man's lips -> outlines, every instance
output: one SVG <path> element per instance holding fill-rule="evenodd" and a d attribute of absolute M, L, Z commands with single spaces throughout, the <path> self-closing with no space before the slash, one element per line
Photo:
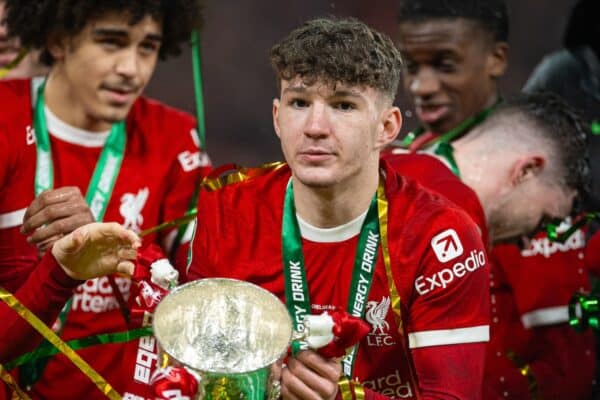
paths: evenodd
<path fill-rule="evenodd" d="M 17 58 L 18 54 L 18 52 L 14 51 L 16 52 L 4 52 L 0 53 L 0 68 L 6 66 L 12 62 Z"/>
<path fill-rule="evenodd" d="M 112 102 L 119 103 L 126 103 L 130 101 L 131 97 L 135 96 L 137 91 L 132 88 L 123 88 L 103 87 L 103 90 L 107 92 Z"/>
<path fill-rule="evenodd" d="M 415 110 L 419 120 L 426 124 L 432 124 L 440 120 L 445 117 L 449 114 L 450 109 L 448 105 L 417 105 Z"/>
<path fill-rule="evenodd" d="M 321 162 L 329 159 L 335 155 L 333 152 L 327 150 L 321 149 L 310 149 L 304 150 L 299 152 L 299 157 L 303 159 L 310 162 Z"/>
<path fill-rule="evenodd" d="M 16 59 L 19 53 L 19 49 L 13 46 L 11 42 L 3 41 L 0 40 L 0 67 L 7 65 Z"/>

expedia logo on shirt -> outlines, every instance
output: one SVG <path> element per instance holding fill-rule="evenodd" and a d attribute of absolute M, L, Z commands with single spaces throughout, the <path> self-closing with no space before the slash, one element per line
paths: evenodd
<path fill-rule="evenodd" d="M 101 313 L 112 310 L 118 309 L 119 305 L 117 300 L 113 295 L 113 291 L 107 276 L 88 280 L 84 283 L 78 286 L 73 297 L 72 306 L 73 311 L 78 311 L 97 313 Z M 121 292 L 125 300 L 128 300 L 131 283 L 130 279 L 116 277 L 115 281 Z"/>
<path fill-rule="evenodd" d="M 552 242 L 546 237 L 532 239 L 528 248 L 523 250 L 520 254 L 524 257 L 530 257 L 540 255 L 547 258 L 558 252 L 568 252 L 574 250 L 582 249 L 585 245 L 585 236 L 582 230 L 578 230 L 564 243 Z"/>
<path fill-rule="evenodd" d="M 420 295 L 423 295 L 438 288 L 445 288 L 456 279 L 461 278 L 470 272 L 472 272 L 482 267 L 486 264 L 486 258 L 483 251 L 472 250 L 464 261 L 455 263 L 451 268 L 445 268 L 429 276 L 420 275 L 415 281 L 415 288 Z"/>
<path fill-rule="evenodd" d="M 459 257 L 463 254 L 463 246 L 455 230 L 451 229 L 448 229 L 433 237 L 431 241 L 431 245 L 438 260 L 443 263 L 447 262 Z"/>

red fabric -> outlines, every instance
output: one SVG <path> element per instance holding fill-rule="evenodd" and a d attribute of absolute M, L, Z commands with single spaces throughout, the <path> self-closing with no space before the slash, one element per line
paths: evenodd
<path fill-rule="evenodd" d="M 160 301 L 168 294 L 168 290 L 152 282 L 151 266 L 154 262 L 165 258 L 162 250 L 156 245 L 150 245 L 149 247 L 138 250 L 138 255 L 132 277 L 133 285 L 128 305 L 131 311 L 131 318 L 133 323 L 141 324 L 146 313 L 152 314 Z"/>
<path fill-rule="evenodd" d="M 485 213 L 476 193 L 469 187 L 465 184 L 442 162 L 434 156 L 420 153 L 407 153 L 403 151 L 396 152 L 392 147 L 382 154 L 382 159 L 386 160 L 400 175 L 414 179 L 419 183 L 428 189 L 440 194 L 451 201 L 465 211 L 469 215 L 479 228 L 481 232 L 484 244 L 488 245 L 490 241 L 486 223 Z"/>
<path fill-rule="evenodd" d="M 413 351 L 413 356 L 417 370 L 421 390 L 420 399 L 425 400 L 431 400 L 484 399 L 488 400 L 488 397 L 482 397 L 480 381 L 482 376 L 484 360 L 482 355 L 485 344 L 481 343 L 475 343 L 470 345 L 454 346 L 440 346 L 418 349 Z M 365 400 L 384 400 L 394 396 L 391 392 L 389 397 L 369 389 L 365 389 Z M 440 369 L 447 371 L 442 377 L 439 373 Z M 470 375 L 474 371 L 478 371 L 476 376 Z"/>
<path fill-rule="evenodd" d="M 595 276 L 600 276 L 600 229 L 591 238 L 586 246 L 585 255 L 585 262 L 587 269 L 591 271 Z"/>
<path fill-rule="evenodd" d="M 198 390 L 198 382 L 194 376 L 183 367 L 178 367 L 170 366 L 163 369 L 158 369 L 154 374 L 151 383 L 155 400 L 172 399 L 175 394 L 177 398 L 190 399 L 195 398 Z"/>
<path fill-rule="evenodd" d="M 190 116 L 145 98 L 140 98 L 135 103 L 126 120 L 127 142 L 125 155 L 104 220 L 118 222 L 133 230 L 142 230 L 182 215 L 187 211 L 195 186 L 204 170 L 206 162 L 194 141 L 195 120 Z M 0 116 L 0 193 L 0 221 L 8 215 L 23 212 L 33 199 L 36 147 L 31 139 L 32 115 L 32 104 L 30 80 L 0 82 L 0 105 L 4 111 Z M 94 334 L 127 330 L 127 326 L 121 314 L 107 277 L 86 281 L 76 289 L 72 309 L 62 336 L 65 340 L 84 337 Z M 156 358 L 152 354 L 154 342 L 149 339 L 143 339 L 124 344 L 112 344 L 81 350 L 80 354 L 121 393 L 128 391 L 130 384 L 146 386 Z M 49 126 L 55 175 L 54 187 L 73 185 L 79 187 L 84 196 L 101 148 L 83 144 L 82 137 L 64 131 L 59 139 Z M 81 372 L 62 356 L 56 356 L 48 365 L 44 376 L 34 389 L 33 398 L 100 399 L 104 397 Z M 18 222 L 9 226 L 0 226 L 0 283 L 12 291 L 19 287 L 38 261 L 35 248 L 27 244 Z M 166 231 L 144 237 L 144 244 L 161 243 L 167 252 L 175 231 Z M 129 279 L 116 276 L 116 281 L 125 299 L 129 298 L 131 283 Z M 69 386 L 69 391 L 64 390 L 65 381 Z"/>
<path fill-rule="evenodd" d="M 485 398 L 529 398 L 528 382 L 519 372 L 516 364 L 507 357 L 508 352 L 513 352 L 523 364 L 529 364 L 536 379 L 542 398 L 590 399 L 595 370 L 595 340 L 592 332 L 577 333 L 568 325 L 567 305 L 574 292 L 589 290 L 589 279 L 583 256 L 584 233 L 579 231 L 563 245 L 550 242 L 545 234 L 537 235 L 532 241 L 530 247 L 521 251 L 515 246 L 505 245 L 495 247 L 492 256 L 492 273 L 491 277 L 492 309 L 491 339 L 486 361 Z"/>
<path fill-rule="evenodd" d="M 489 316 L 488 269 L 480 236 L 476 227 L 464 213 L 446 200 L 432 194 L 414 182 L 400 177 L 383 161 L 386 179 L 386 193 L 389 203 L 389 246 L 395 283 L 402 300 L 402 320 L 404 336 L 398 335 L 397 324 L 389 303 L 389 289 L 381 254 L 377 258 L 372 287 L 368 297 L 366 319 L 373 328 L 360 344 L 354 375 L 365 387 L 382 393 L 389 392 L 405 398 L 415 398 L 418 388 L 412 385 L 409 371 L 413 366 L 419 374 L 421 367 L 404 348 L 408 348 L 408 334 L 414 339 L 412 347 L 421 347 L 424 331 L 455 329 L 471 332 L 479 327 L 486 332 Z M 212 192 L 202 192 L 200 197 L 199 222 L 193 244 L 193 258 L 188 273 L 188 279 L 221 276 L 245 280 L 258 284 L 284 300 L 281 246 L 281 224 L 284 193 L 291 171 L 286 167 L 260 177 Z M 327 243 L 304 237 L 302 241 L 313 314 L 337 307 L 346 307 L 358 235 L 348 238 Z M 445 262 L 440 261 L 431 244 L 433 237 L 453 229 L 462 244 L 463 254 Z M 476 381 L 481 372 L 466 363 L 461 368 Z M 484 261 L 467 273 L 462 265 L 475 266 L 474 253 Z M 455 374 L 444 366 L 438 370 L 441 383 L 447 374 Z M 447 335 L 433 333 L 443 346 Z M 453 393 L 456 389 L 449 386 L 439 390 Z M 459 341 L 455 348 L 471 347 Z M 476 357 L 483 358 L 482 348 Z"/>
<path fill-rule="evenodd" d="M 333 341 L 327 345 L 317 350 L 320 355 L 327 358 L 345 357 L 346 351 L 366 337 L 371 330 L 371 326 L 360 318 L 353 316 L 346 311 L 340 308 L 326 311 L 332 318 L 334 322 L 332 333 L 334 337 Z"/>
<path fill-rule="evenodd" d="M 25 282 L 15 294 L 16 298 L 46 324 L 51 324 L 57 316 L 64 304 L 72 294 L 73 290 L 80 282 L 69 278 L 50 253 L 47 253 L 33 270 Z M 4 363 L 23 353 L 32 350 L 41 340 L 41 336 L 23 319 L 4 302 L 0 300 L 0 321 L 2 321 L 2 328 L 0 332 L 0 363 Z"/>

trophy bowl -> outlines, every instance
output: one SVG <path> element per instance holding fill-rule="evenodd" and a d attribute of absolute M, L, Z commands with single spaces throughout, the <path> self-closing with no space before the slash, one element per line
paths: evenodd
<path fill-rule="evenodd" d="M 183 366 L 199 378 L 199 388 L 197 398 L 214 399 L 252 399 L 261 400 L 271 396 L 271 367 L 287 350 L 292 338 L 293 331 L 291 318 L 284 304 L 271 293 L 253 284 L 233 279 L 212 278 L 193 281 L 176 288 L 160 302 L 154 313 L 153 328 L 161 353 L 162 367 L 169 365 Z"/>

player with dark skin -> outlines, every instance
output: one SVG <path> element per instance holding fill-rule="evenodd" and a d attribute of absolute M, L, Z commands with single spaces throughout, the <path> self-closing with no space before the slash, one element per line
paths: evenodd
<path fill-rule="evenodd" d="M 442 4 L 438 1 L 409 1 L 404 3 L 400 12 L 398 44 L 405 61 L 403 74 L 405 87 L 414 102 L 416 113 L 424 129 L 437 136 L 452 130 L 468 118 L 497 103 L 499 98 L 498 87 L 498 80 L 504 73 L 507 67 L 508 47 L 508 25 L 504 1 L 491 0 L 480 2 L 470 2 L 459 1 Z M 484 12 L 486 8 L 490 8 L 489 15 Z"/>

